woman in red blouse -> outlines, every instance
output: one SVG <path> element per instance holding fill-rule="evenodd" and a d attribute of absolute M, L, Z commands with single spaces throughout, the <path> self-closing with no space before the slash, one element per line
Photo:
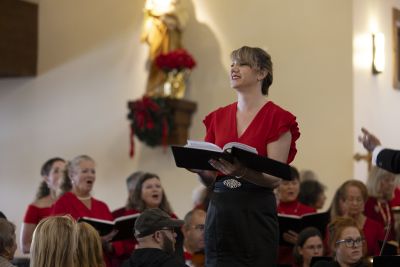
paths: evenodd
<path fill-rule="evenodd" d="M 279 201 L 278 208 L 277 207 L 278 213 L 283 214 L 301 216 L 305 214 L 311 213 L 315 213 L 317 209 L 303 204 L 299 202 L 298 197 L 300 190 L 300 182 L 299 173 L 297 169 L 291 166 L 291 176 L 293 180 L 289 181 L 282 181 L 280 185 L 277 189 L 277 193 Z M 293 231 L 289 231 L 283 235 L 284 240 L 293 245 L 280 245 L 279 247 L 278 260 L 278 264 L 285 265 L 292 265 L 294 260 L 292 253 L 294 243 L 295 245 L 297 241 L 298 233 Z"/>
<path fill-rule="evenodd" d="M 36 197 L 35 201 L 29 205 L 26 211 L 23 222 L 22 226 L 21 237 L 21 244 L 23 253 L 29 253 L 31 244 L 32 238 L 33 233 L 38 223 L 44 218 L 49 216 L 51 211 L 51 207 L 56 199 L 56 192 L 59 186 L 59 181 L 63 174 L 65 167 L 65 160 L 61 158 L 56 157 L 48 160 L 44 163 L 41 169 L 41 175 L 43 179 L 39 187 Z"/>
<path fill-rule="evenodd" d="M 95 162 L 91 157 L 84 155 L 76 157 L 68 162 L 66 175 L 64 175 L 60 188 L 64 194 L 53 204 L 52 215 L 59 215 L 70 214 L 74 219 L 78 219 L 81 217 L 89 217 L 112 221 L 113 217 L 107 205 L 103 202 L 92 197 L 92 190 L 96 179 Z M 102 237 L 106 265 L 111 267 L 110 257 L 113 253 L 114 249 L 110 241 L 115 234 L 113 231 L 110 235 Z"/>
<path fill-rule="evenodd" d="M 382 241 L 384 237 L 383 225 L 380 223 L 364 215 L 364 209 L 365 203 L 368 197 L 367 187 L 361 181 L 355 180 L 349 180 L 344 183 L 339 189 L 339 193 L 340 201 L 343 201 L 346 207 L 342 216 L 347 216 L 353 218 L 356 222 L 359 228 L 363 230 L 364 235 L 367 247 L 367 256 L 379 256 L 380 250 L 379 241 Z"/>
<path fill-rule="evenodd" d="M 205 232 L 206 252 L 206 266 L 212 267 L 259 266 L 275 266 L 276 262 L 278 241 L 278 225 L 276 211 L 276 201 L 273 191 L 281 182 L 280 178 L 246 168 L 237 162 L 232 164 L 222 159 L 210 159 L 210 163 L 217 171 L 210 171 L 192 170 L 200 175 L 202 182 L 214 190 L 211 199 L 208 209 Z M 296 141 L 300 135 L 295 116 L 269 100 L 266 96 L 273 79 L 272 61 L 270 55 L 262 49 L 245 46 L 232 52 L 231 57 L 230 82 L 237 94 L 237 102 L 218 109 L 207 115 L 203 122 L 206 127 L 205 141 L 210 142 L 222 147 L 229 142 L 240 142 L 256 148 L 259 155 L 268 157 L 284 163 L 289 163 L 294 159 L 296 152 Z"/>
<path fill-rule="evenodd" d="M 395 185 L 396 176 L 394 174 L 375 166 L 371 170 L 366 184 L 368 189 L 369 197 L 365 204 L 365 215 L 370 218 L 380 223 L 386 227 L 390 228 L 388 240 L 396 240 L 396 235 L 394 225 L 394 216 L 389 202 L 390 202 L 394 195 Z"/>

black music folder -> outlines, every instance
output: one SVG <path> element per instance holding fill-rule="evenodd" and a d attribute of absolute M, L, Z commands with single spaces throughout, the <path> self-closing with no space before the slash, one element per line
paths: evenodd
<path fill-rule="evenodd" d="M 315 213 L 311 213 L 301 216 L 282 214 L 278 213 L 279 233 L 279 243 L 284 245 L 288 245 L 293 246 L 287 242 L 283 238 L 283 233 L 290 231 L 290 230 L 299 233 L 304 229 L 308 227 L 314 227 L 318 229 L 321 233 L 322 237 L 325 238 L 326 230 L 327 226 L 330 221 L 330 214 L 329 210 L 325 212 Z"/>
<path fill-rule="evenodd" d="M 392 255 L 390 256 L 374 256 L 373 259 L 373 267 L 396 267 L 400 266 L 400 255 Z"/>
<path fill-rule="evenodd" d="M 134 225 L 136 220 L 140 213 L 135 214 L 123 216 L 118 218 L 113 221 L 104 220 L 95 218 L 87 217 L 80 217 L 77 222 L 85 222 L 91 225 L 98 231 L 100 236 L 108 235 L 113 229 L 118 230 L 118 233 L 113 237 L 112 241 L 122 240 L 129 239 L 134 239 Z"/>
<path fill-rule="evenodd" d="M 250 169 L 268 174 L 287 180 L 291 180 L 291 173 L 289 165 L 266 157 L 260 156 L 254 151 L 250 149 L 251 147 L 238 143 L 230 143 L 230 147 L 222 149 L 213 144 L 212 145 L 216 147 L 214 151 L 208 148 L 196 147 L 191 147 L 171 146 L 175 162 L 177 167 L 191 169 L 212 170 L 216 170 L 207 162 L 211 159 L 217 159 L 222 158 L 230 162 L 233 162 L 235 158 L 246 167 Z M 196 143 L 207 143 L 208 146 L 211 143 L 195 141 Z"/>

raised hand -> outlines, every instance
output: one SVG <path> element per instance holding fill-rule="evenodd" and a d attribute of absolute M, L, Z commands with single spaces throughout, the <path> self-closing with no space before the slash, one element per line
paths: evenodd
<path fill-rule="evenodd" d="M 381 145 L 380 141 L 377 137 L 370 133 L 367 129 L 363 128 L 361 128 L 361 129 L 363 135 L 358 137 L 359 142 L 363 144 L 364 148 L 370 152 L 372 152 L 375 148 L 377 146 Z"/>

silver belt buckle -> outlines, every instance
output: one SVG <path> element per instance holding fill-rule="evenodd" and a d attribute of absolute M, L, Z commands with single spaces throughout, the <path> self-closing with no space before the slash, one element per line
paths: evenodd
<path fill-rule="evenodd" d="M 238 188 L 242 186 L 242 183 L 235 179 L 226 179 L 228 180 L 224 180 L 223 183 L 225 187 L 232 189 Z"/>

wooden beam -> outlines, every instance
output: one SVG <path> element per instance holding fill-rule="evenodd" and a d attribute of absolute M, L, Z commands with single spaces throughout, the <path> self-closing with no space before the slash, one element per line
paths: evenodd
<path fill-rule="evenodd" d="M 38 42 L 38 8 L 37 4 L 16 0 L 0 0 L 0 77 L 32 76 L 37 74 Z"/>

